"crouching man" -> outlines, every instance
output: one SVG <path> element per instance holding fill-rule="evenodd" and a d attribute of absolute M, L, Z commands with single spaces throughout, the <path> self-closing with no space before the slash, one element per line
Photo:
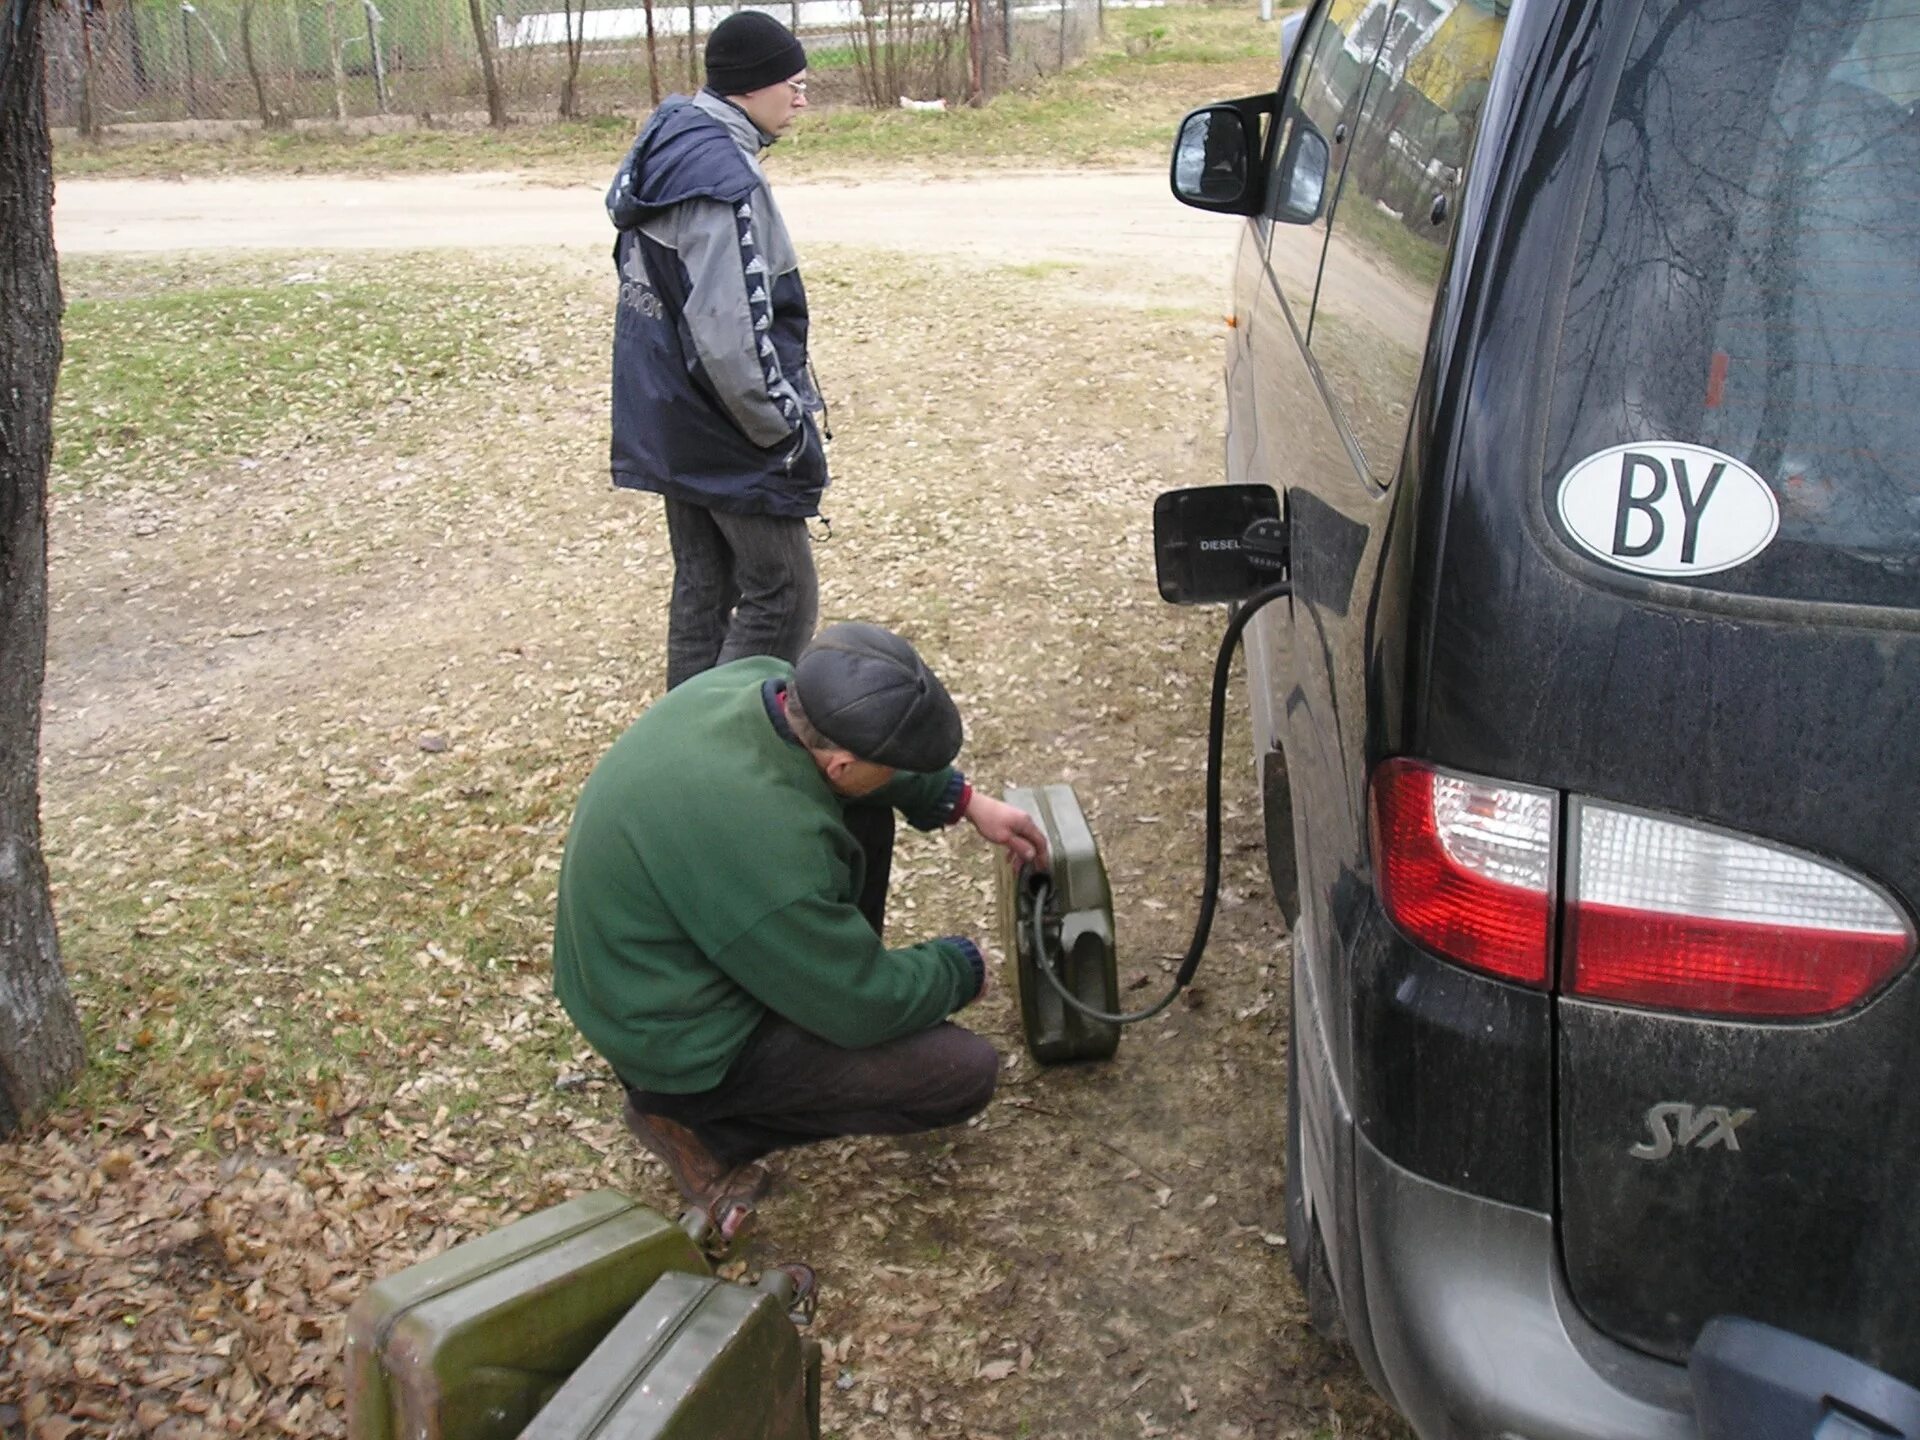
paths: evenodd
<path fill-rule="evenodd" d="M 962 743 L 961 717 L 939 680 L 904 639 L 871 624 L 838 624 L 821 631 L 796 662 L 751 657 L 696 675 L 655 703 L 605 754 L 586 783 L 568 835 L 558 888 L 555 991 L 575 1023 L 626 1086 L 626 1125 L 670 1170 L 682 1197 L 716 1215 L 751 1208 L 770 1184 L 761 1159 L 773 1150 L 840 1135 L 909 1133 L 961 1123 L 988 1104 L 999 1066 L 990 1043 L 946 1019 L 985 994 L 988 975 L 975 942 L 955 935 L 889 950 L 881 937 L 896 813 L 924 831 L 965 821 L 1020 862 L 1046 863 L 1043 834 L 1024 812 L 973 790 L 952 763 Z"/>

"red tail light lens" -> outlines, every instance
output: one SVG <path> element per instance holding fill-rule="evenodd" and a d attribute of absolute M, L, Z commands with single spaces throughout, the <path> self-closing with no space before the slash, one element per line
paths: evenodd
<path fill-rule="evenodd" d="M 1571 868 L 1566 989 L 1573 995 L 1650 1007 L 1735 1016 L 1803 1018 L 1845 1010 L 1871 995 L 1910 960 L 1915 937 L 1904 915 L 1880 892 L 1826 862 L 1799 853 L 1668 819 L 1591 802 L 1576 802 L 1574 831 L 1577 853 Z"/>
<path fill-rule="evenodd" d="M 1373 847 L 1377 883 L 1386 912 L 1402 930 L 1428 950 L 1480 971 L 1542 989 L 1550 979 L 1554 813 L 1554 797 L 1546 792 L 1452 774 L 1415 761 L 1398 759 L 1381 764 L 1372 781 Z"/>

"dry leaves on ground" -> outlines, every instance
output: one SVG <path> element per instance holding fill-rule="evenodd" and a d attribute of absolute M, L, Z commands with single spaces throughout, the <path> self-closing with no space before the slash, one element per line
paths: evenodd
<path fill-rule="evenodd" d="M 613 287 L 602 258 L 259 259 L 167 270 L 175 291 L 316 272 L 341 289 L 444 282 L 514 322 L 415 405 L 305 410 L 296 424 L 256 407 L 200 438 L 203 461 L 169 468 L 135 440 L 90 457 L 56 498 L 45 822 L 68 959 L 93 1043 L 94 1068 L 61 1117 L 0 1150 L 7 1308 L 0 1316 L 0 1400 L 38 1436 L 340 1434 L 339 1328 L 347 1301 L 375 1277 L 513 1215 L 609 1184 L 666 1208 L 672 1191 L 623 1136 L 612 1085 L 547 993 L 553 876 L 572 799 L 597 754 L 656 693 L 669 564 L 656 505 L 604 488 L 605 350 Z M 821 1274 L 828 1430 L 846 1440 L 1162 1434 L 1196 1440 L 1399 1432 L 1353 1370 L 1307 1334 L 1278 1233 L 1286 950 L 1261 871 L 1257 810 L 1240 757 L 1228 787 L 1226 889 L 1201 1001 L 1131 1032 L 1111 1065 L 1041 1072 L 1023 1056 L 1008 994 L 965 1016 L 1007 1056 L 999 1100 L 969 1128 L 921 1140 L 844 1142 L 797 1152 L 740 1265 L 805 1259 Z M 821 372 L 835 412 L 834 539 L 819 546 L 824 618 L 868 618 L 904 629 L 940 668 L 969 720 L 965 765 L 982 784 L 1075 782 L 1094 822 L 1119 901 L 1123 966 L 1157 989 L 1185 944 L 1197 858 L 1202 706 L 1217 617 L 1162 607 L 1153 593 L 1147 519 L 1157 490 L 1215 478 L 1219 455 L 1218 316 L 1150 271 L 1018 270 L 844 252 L 808 256 Z M 902 839 L 889 917 L 895 937 L 990 930 L 992 875 L 984 847 L 953 834 Z"/>

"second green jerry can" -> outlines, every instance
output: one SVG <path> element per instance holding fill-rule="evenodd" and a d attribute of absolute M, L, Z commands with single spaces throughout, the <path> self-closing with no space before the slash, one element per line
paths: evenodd
<path fill-rule="evenodd" d="M 787 1312 L 796 1292 L 781 1271 L 770 1271 L 760 1287 L 752 1289 L 717 1279 L 681 1274 L 664 1275 L 612 1330 L 522 1434 L 522 1440 L 819 1440 L 821 1352 L 818 1343 L 802 1340 Z"/>
<path fill-rule="evenodd" d="M 1090 827 L 1071 785 L 1056 784 L 1033 788 L 1008 788 L 1004 800 L 1033 816 L 1047 838 L 1051 868 L 1044 877 L 1016 869 L 1002 856 L 998 869 L 999 937 L 1019 999 L 1025 1041 L 1032 1056 L 1042 1063 L 1111 1058 L 1119 1046 L 1120 1026 L 1091 1018 L 1067 1004 L 1039 966 L 1047 964 L 1069 994 L 1089 1008 L 1111 1014 L 1120 1010 L 1112 900 L 1105 869 Z"/>
<path fill-rule="evenodd" d="M 630 1308 L 666 1273 L 708 1274 L 708 1265 L 684 1229 L 617 1192 L 600 1190 L 531 1216 L 377 1282 L 357 1301 L 348 1315 L 346 1369 L 349 1440 L 512 1440 Z"/>

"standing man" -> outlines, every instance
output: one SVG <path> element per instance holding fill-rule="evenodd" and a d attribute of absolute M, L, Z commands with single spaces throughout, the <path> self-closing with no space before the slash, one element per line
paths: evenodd
<path fill-rule="evenodd" d="M 612 366 L 612 474 L 615 485 L 662 494 L 675 567 L 668 631 L 668 688 L 717 664 L 762 653 L 794 661 L 811 636 L 817 615 L 817 579 L 806 527 L 829 477 L 814 413 L 823 409 L 808 366 L 808 308 L 797 257 L 756 156 L 788 130 L 806 104 L 805 51 L 789 29 L 764 13 L 742 10 L 715 26 L 706 45 L 707 86 L 693 98 L 674 96 L 660 106 L 637 139 L 607 193 L 620 283 Z"/>
<path fill-rule="evenodd" d="M 1018 862 L 1047 863 L 1043 834 L 1026 812 L 975 791 L 951 764 L 962 742 L 961 718 L 943 686 L 905 639 L 873 625 L 846 623 L 825 628 L 795 664 L 750 657 L 706 672 L 662 697 L 615 743 L 587 780 L 569 831 L 558 887 L 554 988 L 571 1017 L 624 1083 L 626 1125 L 669 1168 L 684 1199 L 708 1209 L 726 1234 L 729 1214 L 750 1210 L 770 1183 L 760 1158 L 772 1150 L 838 1135 L 906 1133 L 961 1123 L 988 1104 L 999 1068 L 992 1045 L 947 1019 L 985 993 L 988 976 L 976 944 L 954 935 L 889 950 L 881 938 L 896 811 L 924 831 L 965 821 Z"/>

